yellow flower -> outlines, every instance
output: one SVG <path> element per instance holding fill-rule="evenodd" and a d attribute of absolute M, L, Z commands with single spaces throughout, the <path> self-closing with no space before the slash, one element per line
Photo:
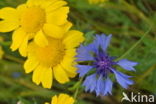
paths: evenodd
<path fill-rule="evenodd" d="M 69 96 L 70 95 L 64 94 L 60 94 L 57 98 L 56 94 L 53 98 L 52 96 L 51 104 L 74 104 L 74 98 Z M 44 104 L 48 104 L 50 103 L 46 103 Z"/>
<path fill-rule="evenodd" d="M 90 4 L 95 4 L 102 3 L 107 1 L 109 0 L 88 0 Z"/>
<path fill-rule="evenodd" d="M 14 51 L 18 49 L 19 49 L 19 51 L 22 56 L 26 56 L 27 54 L 27 48 L 28 42 L 29 40 L 34 38 L 35 43 L 42 47 L 48 45 L 47 35 L 48 36 L 55 38 L 62 38 L 63 34 L 64 33 L 68 31 L 72 24 L 71 23 L 67 21 L 67 15 L 69 11 L 69 7 L 66 6 L 67 2 L 66 2 L 63 0 L 26 0 L 28 1 L 24 4 L 19 5 L 17 8 L 6 7 L 1 9 L 0 10 L 0 19 L 2 19 L 0 22 L 0 32 L 9 32 L 14 30 L 12 38 L 13 43 L 12 41 L 11 49 Z"/>
<path fill-rule="evenodd" d="M 35 42 L 31 42 L 28 46 L 28 58 L 25 63 L 24 66 L 25 72 L 28 73 L 32 72 L 33 70 L 33 79 L 32 77 L 33 82 L 37 84 L 38 86 L 41 82 L 43 86 L 45 88 L 51 88 L 53 79 L 54 78 L 60 83 L 62 84 L 68 82 L 69 80 L 69 78 L 71 78 L 75 77 L 76 73 L 76 69 L 75 65 L 76 63 L 74 62 L 76 53 L 76 47 L 79 46 L 80 43 L 84 41 L 83 33 L 80 32 L 75 30 L 71 30 L 67 32 L 62 39 L 57 39 L 49 37 L 47 38 L 49 43 L 47 46 L 43 47 L 38 46 Z"/>

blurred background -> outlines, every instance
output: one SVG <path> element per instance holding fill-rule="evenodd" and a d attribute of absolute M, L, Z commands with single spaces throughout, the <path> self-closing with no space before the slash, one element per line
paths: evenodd
<path fill-rule="evenodd" d="M 77 100 L 77 104 L 121 104 L 122 96 L 123 98 L 122 92 L 129 94 L 133 92 L 137 94 L 140 93 L 143 95 L 154 95 L 156 98 L 156 5 L 156 0 L 107 0 L 106 2 L 95 4 L 91 4 L 86 0 L 66 0 L 70 8 L 69 20 L 73 22 L 74 26 L 73 28 L 81 31 L 85 33 L 86 39 L 86 44 L 92 41 L 94 34 L 99 34 L 103 33 L 108 35 L 109 34 L 113 34 L 111 44 L 108 50 L 110 55 L 119 57 L 125 54 L 124 58 L 134 61 L 139 62 L 139 64 L 136 68 L 136 72 L 128 72 L 121 69 L 117 69 L 119 70 L 133 76 L 133 80 L 135 81 L 135 85 L 131 86 L 128 90 L 125 90 L 114 81 L 112 96 L 98 97 L 93 93 L 86 93 L 83 91 L 83 87 L 80 87 L 78 94 Z M 76 90 L 75 85 L 79 80 L 78 76 L 70 81 L 68 84 L 61 85 L 56 82 L 54 82 L 52 90 L 44 89 L 40 86 L 35 85 L 31 80 L 31 74 L 25 74 L 22 66 L 25 59 L 21 57 L 17 52 L 11 52 L 9 47 L 11 43 L 11 33 L 0 33 L 0 104 L 42 104 L 46 101 L 50 101 L 52 96 L 56 94 L 63 93 L 67 93 L 73 96 Z M 25 2 L 27 0 L 0 0 L 0 9 L 7 6 L 16 7 L 20 4 Z M 125 101 L 122 104 L 133 104 Z M 147 34 L 143 39 L 142 37 L 146 34 Z M 148 103 L 140 103 L 143 104 L 150 104 Z M 139 41 L 140 38 L 143 40 Z"/>

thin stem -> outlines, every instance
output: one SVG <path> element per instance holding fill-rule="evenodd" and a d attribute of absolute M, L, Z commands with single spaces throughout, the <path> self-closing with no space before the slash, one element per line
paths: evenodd
<path fill-rule="evenodd" d="M 79 91 L 79 89 L 83 80 L 83 77 L 81 77 L 79 83 L 78 81 L 79 85 L 78 83 L 76 90 L 74 94 L 74 99 L 76 99 Z"/>
<path fill-rule="evenodd" d="M 146 31 L 144 35 L 134 44 L 131 48 L 120 57 L 115 61 L 117 61 L 121 60 L 123 58 L 128 55 L 131 51 L 139 45 L 146 35 L 150 32 L 152 28 L 150 27 L 148 31 Z"/>
<path fill-rule="evenodd" d="M 9 60 L 11 60 L 18 63 L 23 64 L 24 62 L 24 61 L 18 58 L 8 54 L 5 54 L 4 57 L 5 58 Z"/>
<path fill-rule="evenodd" d="M 139 83 L 144 80 L 147 76 L 151 74 L 151 73 L 156 67 L 156 65 L 154 65 L 146 71 L 139 77 L 138 76 L 137 83 Z"/>

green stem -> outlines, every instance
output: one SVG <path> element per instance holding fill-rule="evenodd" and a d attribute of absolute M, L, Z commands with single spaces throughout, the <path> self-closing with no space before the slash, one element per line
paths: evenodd
<path fill-rule="evenodd" d="M 10 46 L 11 42 L 12 41 L 2 41 L 1 40 L 0 45 L 5 46 Z"/>
<path fill-rule="evenodd" d="M 18 63 L 23 64 L 24 62 L 24 61 L 18 58 L 8 54 L 5 54 L 4 57 L 5 58 L 13 61 Z"/>
<path fill-rule="evenodd" d="M 156 67 L 156 65 L 154 65 L 146 71 L 139 77 L 137 79 L 137 83 L 139 83 L 144 80 L 147 76 L 149 76 Z"/>
<path fill-rule="evenodd" d="M 76 99 L 79 91 L 79 89 L 83 80 L 83 77 L 81 77 L 79 83 L 78 81 L 79 85 L 78 83 L 76 90 L 74 94 L 74 99 Z"/>
<path fill-rule="evenodd" d="M 120 60 L 129 54 L 135 47 L 136 49 L 136 45 L 137 47 L 140 42 L 141 44 L 141 42 L 147 34 L 151 31 L 151 26 L 148 31 L 146 31 L 144 35 L 134 44 L 131 48 L 120 57 L 115 61 L 119 61 Z"/>

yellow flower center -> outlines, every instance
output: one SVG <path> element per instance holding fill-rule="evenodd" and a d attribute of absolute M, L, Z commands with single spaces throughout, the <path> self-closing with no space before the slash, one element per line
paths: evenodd
<path fill-rule="evenodd" d="M 64 56 L 65 52 L 64 45 L 62 44 L 62 40 L 53 39 L 49 39 L 49 45 L 45 47 L 38 47 L 37 52 L 37 54 L 36 54 L 39 61 L 44 64 L 49 66 L 53 67 L 60 63 Z"/>
<path fill-rule="evenodd" d="M 45 22 L 45 12 L 42 8 L 35 6 L 33 7 L 27 8 L 23 13 L 21 19 L 21 27 L 27 32 L 35 32 L 39 31 Z"/>

